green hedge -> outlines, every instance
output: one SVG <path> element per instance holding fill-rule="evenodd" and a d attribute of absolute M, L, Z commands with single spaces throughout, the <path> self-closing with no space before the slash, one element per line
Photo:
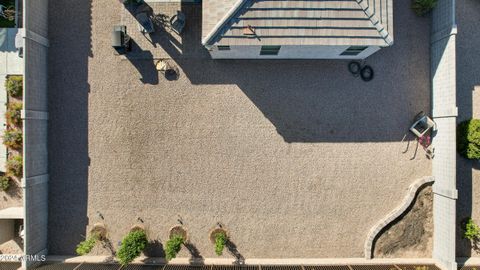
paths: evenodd
<path fill-rule="evenodd" d="M 227 242 L 227 237 L 225 233 L 224 232 L 220 232 L 215 235 L 215 253 L 219 256 L 221 256 Z"/>
<path fill-rule="evenodd" d="M 478 239 L 480 235 L 480 229 L 478 225 L 474 222 L 472 218 L 468 218 L 465 224 L 463 237 L 466 239 L 473 241 L 479 240 Z"/>
<path fill-rule="evenodd" d="M 15 128 L 16 129 L 11 129 L 5 130 L 2 139 L 3 137 L 3 144 L 8 147 L 14 149 L 21 149 L 23 144 L 23 133 L 21 129 Z"/>
<path fill-rule="evenodd" d="M 184 244 L 185 240 L 183 236 L 179 235 L 174 235 L 167 241 L 165 249 L 166 257 L 166 258 L 168 261 L 176 257 L 176 256 L 181 249 L 182 244 Z"/>
<path fill-rule="evenodd" d="M 76 252 L 80 256 L 88 254 L 93 249 L 97 242 L 99 238 L 97 234 L 93 234 L 85 240 L 81 242 L 77 245 Z"/>
<path fill-rule="evenodd" d="M 437 0 L 412 0 L 412 8 L 415 13 L 419 16 L 424 16 L 430 12 L 436 5 L 437 4 Z"/>
<path fill-rule="evenodd" d="M 20 155 L 14 155 L 8 158 L 6 165 L 7 173 L 7 175 L 11 175 L 19 177 L 21 177 L 23 173 L 23 157 Z"/>
<path fill-rule="evenodd" d="M 471 159 L 480 159 L 480 119 L 470 119 L 472 120 L 465 121 L 460 123 L 457 128 L 457 149 L 460 155 L 466 158 Z"/>
<path fill-rule="evenodd" d="M 22 102 L 13 102 L 9 104 L 6 112 L 5 115 L 7 122 L 8 125 L 12 126 L 21 127 L 22 122 L 21 115 L 21 111 L 23 107 L 23 106 Z"/>
<path fill-rule="evenodd" d="M 23 76 L 17 75 L 10 75 L 12 76 L 8 76 L 5 85 L 7 91 L 10 96 L 18 98 L 22 97 L 23 93 Z"/>
<path fill-rule="evenodd" d="M 148 242 L 146 234 L 144 230 L 135 230 L 126 235 L 122 241 L 120 247 L 118 251 L 117 256 L 120 262 L 120 264 L 124 266 L 131 262 L 140 255 L 142 251 L 146 248 Z"/>
<path fill-rule="evenodd" d="M 4 175 L 0 176 L 0 187 L 3 191 L 7 191 L 9 189 L 10 185 L 10 181 L 11 181 L 10 177 L 7 176 L 7 175 Z"/>

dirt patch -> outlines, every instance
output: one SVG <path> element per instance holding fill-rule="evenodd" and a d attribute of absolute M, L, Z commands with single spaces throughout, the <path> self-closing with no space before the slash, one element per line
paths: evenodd
<path fill-rule="evenodd" d="M 432 209 L 433 207 L 433 195 L 431 186 L 427 186 L 418 193 L 414 203 L 404 215 L 385 229 L 375 243 L 374 256 L 378 258 L 405 257 L 430 257 L 432 251 L 433 219 Z"/>

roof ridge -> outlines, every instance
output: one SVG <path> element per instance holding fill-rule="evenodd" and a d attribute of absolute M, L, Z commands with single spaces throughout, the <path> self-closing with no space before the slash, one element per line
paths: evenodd
<path fill-rule="evenodd" d="M 378 18 L 375 13 L 372 12 L 369 4 L 368 2 L 367 4 L 365 0 L 355 0 L 356 3 L 360 6 L 379 33 L 380 35 L 389 46 L 393 45 L 393 39 L 385 28 Z"/>
<path fill-rule="evenodd" d="M 212 41 L 225 24 L 246 4 L 252 0 L 238 0 L 235 4 L 224 16 L 205 37 L 202 41 L 202 44 L 206 46 L 210 46 Z"/>

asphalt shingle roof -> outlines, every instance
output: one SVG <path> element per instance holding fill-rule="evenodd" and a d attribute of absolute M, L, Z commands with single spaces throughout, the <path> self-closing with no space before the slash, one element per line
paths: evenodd
<path fill-rule="evenodd" d="M 203 0 L 203 44 L 208 45 L 365 45 L 388 46 L 393 45 L 393 0 L 219 0 Z M 255 32 L 255 36 L 247 36 L 243 34 L 246 26 L 251 26 Z"/>

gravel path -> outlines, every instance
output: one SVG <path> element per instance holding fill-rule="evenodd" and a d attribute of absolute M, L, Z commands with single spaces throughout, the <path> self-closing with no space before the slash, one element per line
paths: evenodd
<path fill-rule="evenodd" d="M 404 153 L 408 143 L 401 141 L 413 117 L 418 111 L 430 109 L 429 54 L 429 20 L 416 18 L 407 7 L 395 0 L 396 44 L 372 56 L 368 61 L 375 69 L 377 78 L 367 84 L 349 75 L 344 61 L 218 61 L 177 58 L 182 75 L 178 81 L 168 81 L 158 76 L 151 61 L 129 61 L 113 55 L 110 45 L 110 30 L 120 19 L 121 5 L 96 0 L 90 12 L 87 0 L 51 0 L 50 94 L 50 236 L 49 253 L 54 254 L 71 254 L 89 225 L 99 221 L 98 210 L 104 217 L 114 247 L 139 217 L 144 220 L 150 238 L 165 243 L 169 228 L 181 219 L 190 232 L 192 242 L 203 257 L 214 257 L 214 250 L 208 239 L 208 230 L 219 221 L 226 225 L 240 254 L 247 258 L 312 257 L 363 257 L 363 245 L 369 228 L 399 204 L 412 180 L 431 174 L 431 165 L 419 148 L 415 157 L 415 143 Z M 184 249 L 179 256 L 190 256 Z"/>

